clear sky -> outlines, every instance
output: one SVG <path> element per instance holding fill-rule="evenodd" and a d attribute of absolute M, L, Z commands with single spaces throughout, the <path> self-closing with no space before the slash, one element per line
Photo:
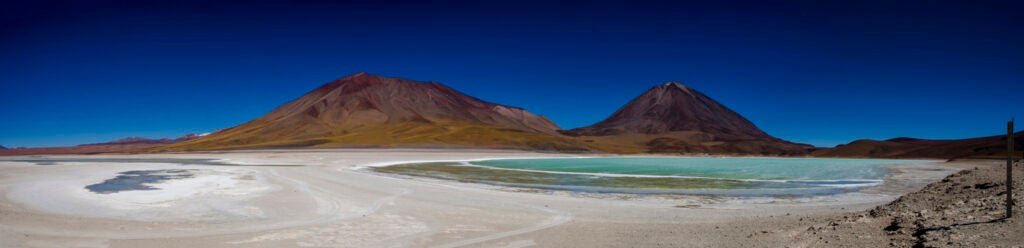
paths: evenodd
<path fill-rule="evenodd" d="M 364 1 L 342 3 L 279 1 L 167 1 L 95 1 L 24 1 L 0 5 L 0 145 L 33 147 L 102 142 L 128 136 L 173 137 L 230 127 L 262 115 L 324 83 L 359 71 L 423 81 L 436 81 L 487 101 L 520 107 L 548 117 L 565 129 L 594 124 L 654 85 L 670 80 L 685 83 L 735 110 L 772 135 L 792 141 L 827 147 L 861 138 L 884 139 L 903 136 L 927 138 L 961 138 L 1001 134 L 1009 117 L 1024 118 L 1024 5 L 1021 1 L 712 1 L 620 2 L 490 1 L 445 3 Z"/>

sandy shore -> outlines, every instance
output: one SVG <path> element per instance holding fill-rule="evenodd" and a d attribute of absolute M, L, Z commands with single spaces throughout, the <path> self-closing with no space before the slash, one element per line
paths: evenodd
<path fill-rule="evenodd" d="M 91 158 L 206 158 L 239 165 L 182 165 L 147 162 L 115 163 L 94 161 L 45 165 L 23 162 L 0 161 L 0 243 L 10 247 L 411 247 L 636 247 L 774 247 L 814 245 L 815 236 L 804 233 L 817 221 L 862 212 L 892 201 L 901 195 L 917 190 L 956 171 L 948 165 L 909 166 L 883 186 L 859 193 L 817 197 L 743 198 L 663 195 L 639 195 L 592 194 L 502 187 L 380 174 L 358 169 L 365 166 L 402 161 L 462 160 L 487 158 L 570 157 L 577 155 L 491 150 L 376 149 L 335 149 L 331 150 L 251 151 L 208 153 L 87 156 Z M 99 194 L 84 190 L 83 186 L 101 183 L 126 171 L 187 169 L 190 177 L 153 184 L 159 189 Z M 955 168 L 974 166 L 970 162 Z"/>

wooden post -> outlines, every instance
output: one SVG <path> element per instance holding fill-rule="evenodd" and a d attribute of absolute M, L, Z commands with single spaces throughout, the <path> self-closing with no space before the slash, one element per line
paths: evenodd
<path fill-rule="evenodd" d="M 1006 171 L 1006 214 L 1006 219 L 1012 218 L 1013 211 L 1012 182 L 1013 182 L 1012 171 L 1014 153 L 1014 126 L 1013 128 L 1014 121 L 1012 120 L 1007 123 L 1008 133 L 1007 139 L 1008 145 L 1008 155 Z"/>

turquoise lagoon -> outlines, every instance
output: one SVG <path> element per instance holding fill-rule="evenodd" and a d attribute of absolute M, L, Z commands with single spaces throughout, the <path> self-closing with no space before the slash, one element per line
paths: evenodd
<path fill-rule="evenodd" d="M 921 160 L 835 159 L 814 158 L 692 157 L 600 157 L 587 158 L 506 159 L 403 164 L 372 168 L 380 172 L 507 186 L 606 193 L 657 193 L 713 195 L 804 195 L 835 194 L 855 191 L 868 187 L 880 185 L 891 171 L 888 166 L 900 164 L 918 164 L 932 162 Z"/>

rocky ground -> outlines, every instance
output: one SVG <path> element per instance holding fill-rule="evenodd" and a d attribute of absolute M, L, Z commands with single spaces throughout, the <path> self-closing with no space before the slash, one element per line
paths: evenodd
<path fill-rule="evenodd" d="M 1012 218 L 1005 218 L 1005 161 L 972 162 L 973 166 L 929 185 L 920 191 L 908 194 L 892 202 L 869 210 L 809 220 L 813 225 L 795 236 L 801 246 L 814 247 L 829 246 L 838 247 L 1024 247 L 1024 207 L 1021 203 L 1024 196 L 1024 168 L 1018 163 L 1014 168 L 1015 174 L 1014 178 L 1015 214 Z"/>

